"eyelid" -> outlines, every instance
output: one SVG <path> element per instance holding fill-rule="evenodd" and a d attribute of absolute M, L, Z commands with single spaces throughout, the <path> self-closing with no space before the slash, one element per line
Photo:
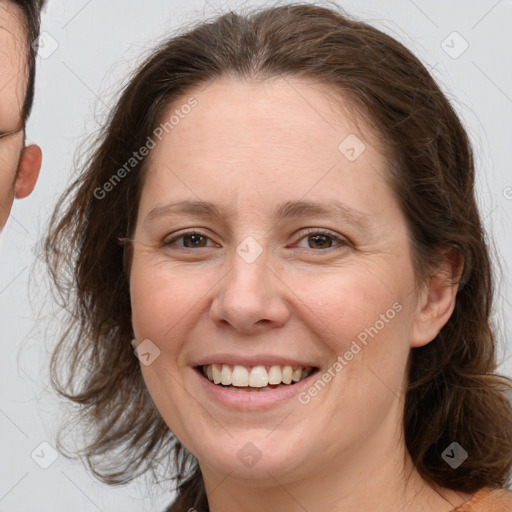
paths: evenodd
<path fill-rule="evenodd" d="M 298 242 L 302 241 L 303 239 L 312 234 L 325 235 L 339 243 L 335 246 L 320 250 L 309 249 L 315 252 L 326 252 L 331 249 L 351 245 L 351 242 L 345 237 L 325 228 L 303 228 L 303 230 L 299 231 L 302 235 L 298 240 Z M 209 235 L 200 229 L 189 229 L 191 228 L 179 231 L 168 236 L 163 239 L 161 246 L 172 245 L 177 240 L 183 237 L 191 235 L 199 235 L 204 237 L 216 244 Z M 176 246 L 180 249 L 189 250 L 189 249 L 196 250 L 191 248 Z M 207 249 L 212 247 L 199 247 L 196 249 Z"/>
<path fill-rule="evenodd" d="M 302 234 L 298 241 L 301 241 L 309 235 L 314 234 L 325 235 L 340 243 L 336 246 L 332 247 L 322 250 L 318 250 L 313 252 L 325 252 L 331 249 L 342 246 L 351 245 L 349 239 L 330 230 L 325 228 L 305 228 L 304 227 L 305 231 L 300 231 Z"/>
<path fill-rule="evenodd" d="M 182 230 L 165 237 L 161 243 L 162 248 L 164 246 L 170 245 L 177 240 L 188 235 L 199 235 L 205 237 L 213 242 L 212 238 L 210 236 L 200 229 L 188 229 Z M 189 248 L 177 246 L 178 248 L 187 250 Z M 200 249 L 210 248 L 209 247 L 205 247 Z"/>
<path fill-rule="evenodd" d="M 7 132 L 0 131 L 0 138 L 6 137 L 10 135 L 12 135 L 22 130 L 24 128 L 22 127 L 19 127 Z"/>

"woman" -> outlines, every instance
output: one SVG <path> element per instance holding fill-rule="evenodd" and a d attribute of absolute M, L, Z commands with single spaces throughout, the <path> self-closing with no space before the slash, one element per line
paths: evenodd
<path fill-rule="evenodd" d="M 506 486 L 512 462 L 512 411 L 506 397 L 511 381 L 495 374 L 494 336 L 490 324 L 493 284 L 484 233 L 475 202 L 473 158 L 467 136 L 454 111 L 422 64 L 396 40 L 333 9 L 296 4 L 258 11 L 246 17 L 230 13 L 173 38 L 155 50 L 124 89 L 80 177 L 69 189 L 53 217 L 46 250 L 52 276 L 71 316 L 51 362 L 57 390 L 78 404 L 89 437 L 81 453 L 96 476 L 111 484 L 124 483 L 145 472 L 177 467 L 178 495 L 168 511 L 273 510 L 357 510 L 390 511 L 508 510 L 512 503 Z"/>

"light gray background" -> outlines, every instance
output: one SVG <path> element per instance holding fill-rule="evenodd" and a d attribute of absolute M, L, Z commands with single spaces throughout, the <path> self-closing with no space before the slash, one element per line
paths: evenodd
<path fill-rule="evenodd" d="M 94 480 L 79 463 L 70 462 L 61 456 L 46 470 L 35 463 L 30 454 L 44 441 L 53 445 L 60 408 L 47 383 L 48 356 L 53 340 L 51 332 L 46 332 L 45 314 L 52 315 L 39 274 L 34 275 L 33 266 L 42 232 L 51 210 L 73 171 L 73 160 L 77 145 L 93 132 L 124 77 L 159 38 L 170 35 L 175 27 L 239 6 L 241 2 L 150 0 L 74 0 L 65 2 L 50 0 L 42 22 L 46 52 L 59 45 L 52 54 L 39 59 L 35 107 L 28 126 L 28 137 L 41 145 L 45 154 L 40 180 L 32 196 L 16 203 L 7 226 L 0 238 L 0 317 L 2 338 L 0 424 L 0 511 L 67 512 L 71 509 L 81 511 L 160 511 L 171 501 L 172 495 L 162 496 L 159 489 L 148 489 L 143 482 L 123 488 L 110 488 Z M 512 310 L 512 296 L 508 285 L 510 270 L 507 263 L 512 257 L 512 232 L 509 227 L 512 208 L 512 125 L 512 37 L 512 0 L 449 1 L 403 0 L 352 0 L 340 2 L 348 12 L 374 24 L 400 40 L 420 57 L 433 74 L 462 117 L 473 141 L 478 171 L 478 194 L 486 226 L 493 235 L 503 266 L 495 317 L 499 330 L 501 372 L 512 377 L 509 316 Z M 40 460 L 48 459 L 49 448 L 39 448 Z M 463 49 L 464 39 L 470 46 L 457 58 L 451 58 Z M 265 1 L 255 1 L 244 5 L 266 5 Z"/>

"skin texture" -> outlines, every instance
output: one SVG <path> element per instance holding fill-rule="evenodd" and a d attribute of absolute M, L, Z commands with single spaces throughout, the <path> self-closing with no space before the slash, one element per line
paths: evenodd
<path fill-rule="evenodd" d="M 257 84 L 224 79 L 194 90 L 170 111 L 194 96 L 199 104 L 152 150 L 138 212 L 130 284 L 135 339 L 150 339 L 162 352 L 153 364 L 141 368 L 153 401 L 176 437 L 199 459 L 212 512 L 235 510 L 314 511 L 371 510 L 379 512 L 401 510 L 448 511 L 468 498 L 445 489 L 434 490 L 425 484 L 404 456 L 402 418 L 409 350 L 432 341 L 453 311 L 456 289 L 445 282 L 460 270 L 449 259 L 428 283 L 417 288 L 411 259 L 406 222 L 386 178 L 386 159 L 372 146 L 373 139 L 363 120 L 354 118 L 349 107 L 337 109 L 326 88 L 302 81 L 281 78 Z M 293 399 L 264 411 L 236 411 L 212 401 L 202 389 L 190 364 L 201 356 L 219 353 L 283 355 L 310 362 L 324 373 L 365 329 L 371 326 L 397 302 L 403 308 L 308 405 Z M 279 222 L 272 213 L 277 204 L 304 199 L 326 205 L 334 199 L 360 212 L 366 218 L 366 227 L 331 215 L 296 217 Z M 211 201 L 225 211 L 218 217 L 162 216 L 144 222 L 152 209 L 183 199 Z M 337 148 L 350 133 L 366 143 L 366 150 L 352 163 Z M 248 264 L 235 250 L 248 235 L 257 240 L 264 252 L 253 262 Z M 250 468 L 242 464 L 236 454 L 249 441 L 259 448 L 261 459 Z M 182 237 L 163 247 L 173 234 L 194 228 L 207 236 L 198 248 Z M 327 229 L 337 238 L 317 243 L 306 228 Z"/>
<path fill-rule="evenodd" d="M 23 126 L 22 111 L 26 91 L 28 72 L 26 43 L 26 37 L 22 14 L 18 7 L 7 1 L 0 1 L 0 134 L 15 132 L 0 138 L 0 232 L 5 225 L 15 198 L 23 198 L 30 194 L 35 186 L 41 165 L 42 157 L 40 147 L 32 144 L 25 147 Z"/>

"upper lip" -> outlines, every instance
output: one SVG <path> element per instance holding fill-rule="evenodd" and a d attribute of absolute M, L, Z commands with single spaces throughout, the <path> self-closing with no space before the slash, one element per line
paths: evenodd
<path fill-rule="evenodd" d="M 202 366 L 212 364 L 217 364 L 238 365 L 250 367 L 259 366 L 288 366 L 305 368 L 310 367 L 316 367 L 318 366 L 310 361 L 301 360 L 288 357 L 266 354 L 260 354 L 247 356 L 232 354 L 226 354 L 218 354 L 207 356 L 203 356 L 190 364 L 193 366 Z"/>

